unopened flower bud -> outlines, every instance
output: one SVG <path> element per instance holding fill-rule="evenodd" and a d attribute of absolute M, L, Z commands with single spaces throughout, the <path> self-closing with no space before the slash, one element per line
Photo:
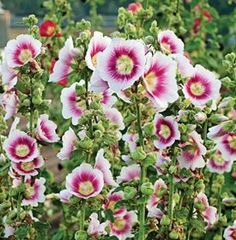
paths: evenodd
<path fill-rule="evenodd" d="M 137 161 L 141 161 L 145 159 L 146 158 L 146 154 L 143 149 L 142 147 L 137 147 L 135 151 L 131 154 L 132 158 Z"/>
<path fill-rule="evenodd" d="M 179 236 L 178 231 L 177 233 L 174 229 L 173 231 L 171 231 L 169 235 L 170 239 L 179 239 Z"/>
<path fill-rule="evenodd" d="M 99 103 L 95 101 L 94 101 L 90 103 L 90 108 L 96 110 L 98 110 L 100 107 Z"/>
<path fill-rule="evenodd" d="M 232 207 L 236 207 L 236 198 L 232 197 L 230 198 L 224 198 L 222 201 L 225 206 Z"/>
<path fill-rule="evenodd" d="M 201 179 L 197 181 L 195 185 L 196 190 L 199 191 L 206 189 L 205 188 L 204 180 Z"/>
<path fill-rule="evenodd" d="M 90 138 L 86 137 L 85 138 L 79 141 L 78 144 L 78 145 L 80 148 L 88 150 L 92 148 L 93 144 L 93 142 Z"/>
<path fill-rule="evenodd" d="M 83 230 L 80 230 L 76 232 L 75 235 L 75 240 L 87 240 L 88 238 L 87 232 Z"/>
<path fill-rule="evenodd" d="M 164 215 L 161 220 L 160 224 L 166 226 L 170 224 L 170 222 L 171 222 L 169 217 L 165 215 Z"/>
<path fill-rule="evenodd" d="M 85 87 L 78 85 L 76 87 L 76 92 L 78 96 L 80 96 L 86 93 L 86 91 Z"/>
<path fill-rule="evenodd" d="M 213 239 L 214 240 L 222 240 L 222 236 L 220 235 L 215 235 Z"/>
<path fill-rule="evenodd" d="M 137 192 L 136 188 L 128 186 L 127 185 L 124 189 L 124 197 L 126 200 L 133 199 L 135 196 Z"/>
<path fill-rule="evenodd" d="M 196 117 L 194 117 L 196 121 L 200 123 L 205 121 L 207 118 L 206 114 L 203 112 L 199 112 L 194 116 Z"/>
<path fill-rule="evenodd" d="M 144 132 L 147 136 L 152 136 L 154 132 L 154 127 L 153 123 L 146 123 L 143 128 Z"/>
<path fill-rule="evenodd" d="M 153 192 L 154 191 L 154 187 L 152 183 L 150 182 L 145 182 L 147 183 L 143 183 L 141 186 L 141 192 L 146 195 L 150 196 Z"/>
<path fill-rule="evenodd" d="M 228 119 L 228 117 L 223 115 L 224 114 L 215 114 L 211 116 L 210 119 L 211 122 L 217 124 L 221 122 L 227 121 Z"/>
<path fill-rule="evenodd" d="M 157 156 L 155 152 L 151 153 L 148 153 L 145 159 L 144 160 L 143 164 L 146 166 L 150 166 L 154 165 L 157 159 Z"/>
<path fill-rule="evenodd" d="M 195 208 L 200 211 L 204 211 L 205 207 L 204 204 L 198 201 L 199 202 L 195 202 L 194 205 Z"/>

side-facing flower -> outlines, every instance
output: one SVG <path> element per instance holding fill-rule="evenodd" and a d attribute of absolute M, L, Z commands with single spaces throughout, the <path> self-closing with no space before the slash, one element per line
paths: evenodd
<path fill-rule="evenodd" d="M 178 90 L 176 78 L 176 62 L 169 57 L 165 55 L 160 52 L 156 52 L 152 57 L 150 54 L 147 57 L 147 61 L 145 69 L 144 78 L 144 85 L 146 89 L 148 96 L 152 101 L 158 110 L 166 110 L 168 103 L 172 103 L 177 100 L 179 96 L 178 94 Z"/>
<path fill-rule="evenodd" d="M 3 144 L 3 148 L 5 151 L 7 155 L 10 160 L 16 163 L 21 162 L 30 162 L 39 156 L 39 149 L 38 151 L 36 140 L 30 136 L 26 134 L 26 133 L 19 130 L 13 130 Z"/>
<path fill-rule="evenodd" d="M 166 31 L 161 31 L 158 35 L 158 41 L 160 45 L 161 49 L 164 53 L 170 54 L 171 53 L 175 54 L 176 53 L 183 54 L 184 52 L 184 44 L 182 40 L 176 36 L 174 32 L 169 30 L 164 30 Z"/>
<path fill-rule="evenodd" d="M 220 95 L 221 81 L 217 80 L 214 74 L 200 65 L 196 65 L 194 69 L 193 75 L 187 80 L 184 86 L 183 91 L 184 94 L 186 98 L 190 100 L 195 106 L 201 106 L 205 105 L 208 101 L 212 100 L 216 100 Z"/>
<path fill-rule="evenodd" d="M 69 203 L 70 199 L 72 196 L 71 192 L 66 189 L 64 189 L 60 191 L 58 195 L 59 198 L 61 202 L 65 203 Z"/>
<path fill-rule="evenodd" d="M 75 59 L 78 54 L 78 49 L 76 48 L 74 48 L 72 37 L 69 37 L 66 41 L 64 46 L 59 52 L 59 60 L 55 63 L 52 74 L 50 74 L 49 82 L 58 82 L 67 78 L 70 73 L 72 72 L 72 68 L 71 66 Z"/>
<path fill-rule="evenodd" d="M 58 158 L 62 160 L 68 160 L 70 157 L 72 153 L 75 149 L 75 145 L 78 139 L 72 128 L 69 128 L 64 134 L 62 138 L 63 146 L 60 151 L 57 155 Z"/>
<path fill-rule="evenodd" d="M 139 2 L 132 2 L 134 3 L 130 3 L 128 6 L 128 11 L 129 11 L 135 14 L 141 10 L 142 8 L 142 4 Z"/>
<path fill-rule="evenodd" d="M 125 127 L 123 120 L 123 116 L 121 114 L 116 108 L 112 108 L 106 107 L 104 106 L 103 108 L 105 115 L 111 122 L 119 127 L 119 130 L 123 130 Z"/>
<path fill-rule="evenodd" d="M 106 235 L 107 233 L 105 229 L 107 227 L 108 223 L 107 221 L 103 223 L 100 223 L 98 219 L 98 214 L 96 213 L 92 213 L 89 218 L 90 218 L 90 222 L 88 227 L 87 232 L 90 236 L 94 237 L 98 237 L 102 235 Z"/>
<path fill-rule="evenodd" d="M 103 52 L 107 47 L 110 44 L 111 40 L 109 37 L 103 36 L 103 34 L 101 32 L 95 31 L 93 37 L 91 38 L 85 58 L 86 63 L 88 68 L 92 70 L 95 70 L 97 63 L 97 59 L 98 53 Z"/>
<path fill-rule="evenodd" d="M 130 133 L 126 132 L 122 137 L 122 140 L 126 142 L 128 144 L 130 152 L 134 152 L 137 146 L 138 136 L 138 134 L 134 133 Z"/>
<path fill-rule="evenodd" d="M 124 193 L 122 191 L 114 192 L 110 191 L 108 195 L 107 194 L 107 199 L 108 201 L 103 206 L 104 209 L 109 209 L 113 211 L 114 213 L 119 212 L 120 212 L 120 209 L 115 209 L 115 207 L 116 203 L 124 199 Z"/>
<path fill-rule="evenodd" d="M 72 119 L 72 123 L 73 125 L 77 125 L 78 123 L 78 121 L 81 116 L 83 112 L 83 111 L 82 107 L 79 106 L 78 97 L 76 91 L 76 85 L 77 87 L 78 83 L 73 83 L 71 86 L 62 90 L 60 99 L 63 106 L 62 107 L 62 114 L 65 119 L 69 119 L 70 118 Z"/>
<path fill-rule="evenodd" d="M 36 176 L 38 174 L 38 170 L 37 169 L 41 168 L 44 164 L 44 158 L 43 160 L 42 156 L 37 156 L 33 161 L 27 162 L 18 162 L 16 163 L 14 162 L 13 161 L 11 166 L 16 173 L 22 176 Z"/>
<path fill-rule="evenodd" d="M 164 117 L 160 114 L 158 112 L 155 116 L 154 121 L 154 125 L 155 133 L 158 139 L 154 141 L 154 144 L 156 148 L 160 149 L 164 149 L 172 145 L 175 141 L 180 139 L 180 133 L 178 129 L 178 125 L 174 118 L 170 116 L 166 117 Z"/>
<path fill-rule="evenodd" d="M 45 37 L 51 37 L 56 34 L 56 28 L 57 26 L 55 22 L 51 20 L 45 20 L 40 24 L 39 29 L 40 36 Z"/>
<path fill-rule="evenodd" d="M 7 86 L 7 90 L 9 90 L 13 88 L 16 84 L 18 79 L 17 74 L 17 70 L 10 68 L 8 66 L 6 62 L 3 62 L 0 66 L 0 74 L 2 77 L 2 84 Z"/>
<path fill-rule="evenodd" d="M 93 169 L 91 165 L 86 163 L 82 163 L 79 167 L 75 168 L 66 178 L 66 187 L 69 192 L 78 197 L 83 199 L 87 199 L 96 196 L 101 192 L 104 185 L 103 173 L 99 170 L 97 169 Z"/>
<path fill-rule="evenodd" d="M 19 99 L 14 89 L 11 90 L 6 92 L 0 95 L 0 104 L 3 108 L 5 112 L 4 120 L 8 120 L 9 119 L 17 113 L 17 104 L 19 103 Z"/>
<path fill-rule="evenodd" d="M 97 59 L 97 69 L 100 76 L 103 80 L 107 81 L 109 86 L 113 91 L 118 92 L 128 88 L 143 75 L 145 62 L 145 50 L 144 45 L 141 41 L 137 40 L 128 40 L 117 38 L 112 40 L 111 44 L 101 53 L 98 54 Z"/>
<path fill-rule="evenodd" d="M 117 182 L 119 183 L 124 182 L 128 182 L 134 180 L 138 180 L 140 177 L 141 173 L 141 169 L 140 165 L 136 164 L 133 164 L 128 166 L 122 167 L 120 174 L 117 178 Z"/>
<path fill-rule="evenodd" d="M 235 220 L 232 226 L 229 226 L 225 229 L 224 234 L 223 236 L 225 240 L 235 240 L 236 236 L 236 222 Z"/>
<path fill-rule="evenodd" d="M 45 201 L 45 197 L 44 193 L 46 189 L 45 185 L 44 185 L 46 181 L 45 179 L 41 177 L 41 178 L 33 180 L 26 180 L 25 184 L 26 188 L 25 196 L 23 200 L 22 201 L 22 206 L 26 206 L 30 205 L 34 207 L 38 207 L 38 203 L 42 203 Z"/>
<path fill-rule="evenodd" d="M 30 61 L 35 58 L 40 54 L 42 45 L 40 41 L 35 39 L 31 35 L 21 34 L 16 37 L 16 39 L 10 40 L 7 44 L 4 51 L 7 64 L 10 68 L 13 68 L 22 66 L 26 64 Z"/>
<path fill-rule="evenodd" d="M 194 131 L 189 134 L 189 138 L 187 142 L 185 143 L 180 144 L 181 149 L 182 147 L 182 152 L 180 156 L 177 158 L 179 163 L 180 168 L 183 168 L 195 170 L 197 168 L 202 168 L 205 166 L 205 162 L 202 156 L 206 154 L 206 149 L 204 145 L 203 144 L 203 140 L 202 140 L 200 135 L 195 131 Z"/>
<path fill-rule="evenodd" d="M 95 161 L 95 168 L 100 170 L 103 173 L 104 183 L 108 185 L 115 187 L 119 185 L 114 181 L 112 174 L 112 172 L 110 170 L 111 165 L 107 159 L 105 159 L 104 154 L 104 150 L 102 149 L 100 149 L 97 153 Z"/>

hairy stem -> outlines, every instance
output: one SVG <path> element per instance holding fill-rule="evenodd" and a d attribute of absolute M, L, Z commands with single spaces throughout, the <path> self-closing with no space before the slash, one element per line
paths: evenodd
<path fill-rule="evenodd" d="M 85 215 L 86 208 L 85 203 L 86 202 L 82 200 L 81 208 L 80 212 L 81 210 L 80 217 L 80 230 L 84 230 Z"/>

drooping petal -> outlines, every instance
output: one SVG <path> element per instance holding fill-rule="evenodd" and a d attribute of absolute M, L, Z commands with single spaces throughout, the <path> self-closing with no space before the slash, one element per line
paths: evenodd
<path fill-rule="evenodd" d="M 104 106 L 103 108 L 105 115 L 112 123 L 117 125 L 118 127 L 119 125 L 119 130 L 123 130 L 125 127 L 123 120 L 123 117 L 119 111 L 115 108 L 106 107 Z"/>
<path fill-rule="evenodd" d="M 134 180 L 138 180 L 140 177 L 141 173 L 141 169 L 140 165 L 136 164 L 132 164 L 132 165 L 126 167 L 122 167 L 120 174 L 121 175 L 117 177 L 117 182 L 119 183 L 124 182 L 128 182 Z"/>

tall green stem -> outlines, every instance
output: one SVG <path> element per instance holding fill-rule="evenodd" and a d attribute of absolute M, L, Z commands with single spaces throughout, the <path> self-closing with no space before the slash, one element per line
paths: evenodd
<path fill-rule="evenodd" d="M 33 101 L 32 103 L 33 95 L 33 86 L 32 77 L 30 80 L 30 123 L 29 121 L 30 128 L 30 132 L 32 135 L 33 129 Z"/>
<path fill-rule="evenodd" d="M 86 208 L 85 203 L 86 202 L 82 200 L 81 208 L 80 221 L 80 230 L 84 230 L 85 215 Z"/>

